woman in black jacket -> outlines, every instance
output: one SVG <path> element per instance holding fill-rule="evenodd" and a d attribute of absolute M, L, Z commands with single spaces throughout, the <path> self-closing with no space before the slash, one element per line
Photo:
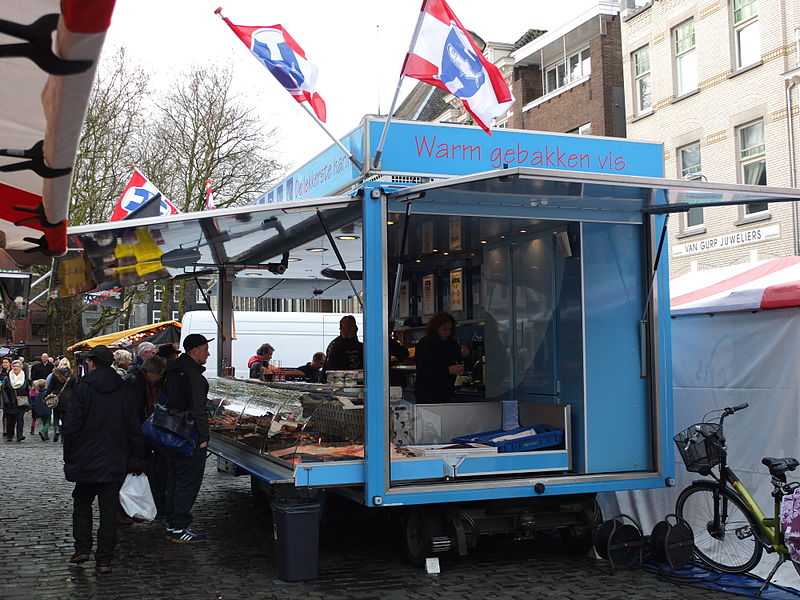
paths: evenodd
<path fill-rule="evenodd" d="M 426 335 L 417 343 L 415 351 L 416 375 L 415 395 L 417 403 L 438 403 L 449 402 L 453 397 L 455 377 L 464 373 L 463 356 L 467 349 L 462 349 L 454 337 L 455 320 L 449 313 L 439 312 L 430 319 L 426 329 Z"/>
<path fill-rule="evenodd" d="M 11 369 L 11 359 L 8 357 L 3 357 L 0 361 L 0 408 L 4 408 L 5 404 L 5 385 L 7 376 Z M 8 436 L 7 417 L 5 410 L 3 410 L 2 426 L 3 432 L 3 438 L 7 440 Z M 12 440 L 13 438 L 13 431 L 12 433 Z"/>
<path fill-rule="evenodd" d="M 21 442 L 27 438 L 23 435 L 24 415 L 29 408 L 30 380 L 23 369 L 21 361 L 15 359 L 12 363 L 11 370 L 5 377 L 3 386 L 4 416 L 6 420 L 6 441 L 9 442 L 13 440 L 14 431 L 16 430 L 16 441 Z"/>

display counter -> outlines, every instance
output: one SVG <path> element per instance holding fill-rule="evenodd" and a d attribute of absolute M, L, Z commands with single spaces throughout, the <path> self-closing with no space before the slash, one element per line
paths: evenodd
<path fill-rule="evenodd" d="M 251 473 L 270 481 L 294 481 L 296 485 L 348 485 L 364 483 L 364 421 L 363 388 L 292 382 L 266 382 L 228 378 L 211 378 L 209 392 L 211 439 L 210 450 Z M 528 402 L 520 406 L 520 425 L 537 426 L 542 433 L 536 442 L 546 440 L 548 444 L 508 446 L 508 442 L 466 438 L 500 429 L 502 418 L 501 404 L 496 402 L 476 402 L 423 405 L 402 401 L 390 403 L 392 434 L 390 449 L 392 481 L 401 482 L 441 481 L 455 478 L 555 471 L 562 472 L 571 469 L 569 407 Z M 558 430 L 561 437 L 543 436 L 545 423 L 547 431 Z M 520 431 L 517 436 L 533 436 L 536 432 Z"/>

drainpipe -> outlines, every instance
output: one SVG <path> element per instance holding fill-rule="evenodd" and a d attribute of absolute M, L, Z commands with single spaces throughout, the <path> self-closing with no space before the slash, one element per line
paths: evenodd
<path fill-rule="evenodd" d="M 786 89 L 787 130 L 789 158 L 790 187 L 797 188 L 797 171 L 795 151 L 795 141 L 792 109 L 793 111 L 792 98 L 793 91 L 800 79 L 800 75 L 796 75 L 788 81 Z M 794 233 L 794 256 L 800 256 L 800 233 L 798 230 L 798 201 L 792 202 L 792 213 Z"/>

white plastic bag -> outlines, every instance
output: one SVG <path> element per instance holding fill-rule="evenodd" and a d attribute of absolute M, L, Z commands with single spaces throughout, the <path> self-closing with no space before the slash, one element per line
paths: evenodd
<path fill-rule="evenodd" d="M 120 490 L 119 497 L 122 508 L 128 516 L 146 521 L 152 521 L 156 518 L 157 511 L 155 503 L 150 489 L 149 482 L 145 474 L 134 475 L 129 473 L 126 478 Z"/>

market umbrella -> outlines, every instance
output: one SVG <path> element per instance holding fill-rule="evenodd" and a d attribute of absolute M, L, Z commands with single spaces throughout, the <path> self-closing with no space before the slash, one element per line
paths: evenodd
<path fill-rule="evenodd" d="M 0 5 L 0 268 L 50 263 L 50 257 L 65 253 L 69 195 L 72 169 L 98 60 L 114 6 L 114 0 L 4 0 Z"/>
<path fill-rule="evenodd" d="M 164 343 L 176 343 L 180 340 L 181 326 L 180 321 L 173 321 L 160 322 L 104 335 L 81 341 L 67 348 L 69 352 L 84 351 L 101 344 L 111 348 L 126 348 L 144 341 L 148 341 L 157 345 Z"/>

